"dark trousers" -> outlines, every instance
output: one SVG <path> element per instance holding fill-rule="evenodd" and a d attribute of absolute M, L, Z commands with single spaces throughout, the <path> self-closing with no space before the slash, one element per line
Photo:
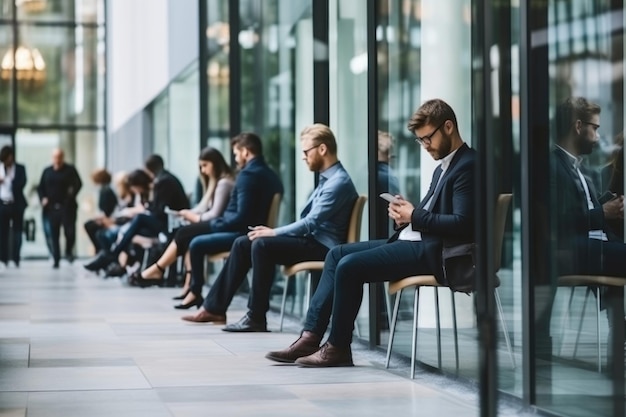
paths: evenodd
<path fill-rule="evenodd" d="M 75 226 L 77 213 L 76 208 L 68 208 L 62 205 L 52 205 L 54 206 L 44 208 L 43 217 L 43 226 L 48 247 L 53 257 L 55 264 L 58 264 L 61 256 L 59 240 L 61 225 L 63 228 L 66 243 L 65 254 L 68 258 L 72 258 L 76 236 L 76 230 Z"/>
<path fill-rule="evenodd" d="M 230 304 L 235 293 L 247 275 L 248 270 L 252 267 L 252 285 L 248 303 L 249 314 L 252 319 L 258 322 L 266 322 L 266 314 L 269 309 L 269 301 L 272 284 L 274 280 L 276 265 L 287 265 L 303 261 L 323 260 L 329 249 L 312 238 L 287 236 L 282 236 L 259 238 L 251 242 L 247 236 L 243 236 L 236 239 L 231 248 L 231 254 L 211 289 L 204 303 L 205 309 L 216 314 L 224 314 Z"/>
<path fill-rule="evenodd" d="M 197 295 L 201 295 L 205 280 L 205 276 L 204 265 L 206 256 L 223 252 L 230 251 L 233 243 L 241 234 L 237 232 L 215 232 L 197 236 L 192 239 L 189 245 L 189 252 L 191 268 L 192 268 L 191 275 L 190 290 Z"/>
<path fill-rule="evenodd" d="M 117 244 L 111 254 L 116 258 L 124 251 L 127 251 L 132 242 L 132 238 L 137 235 L 149 237 L 157 237 L 160 232 L 164 231 L 164 228 L 161 222 L 155 217 L 149 214 L 138 214 L 132 219 L 129 227 L 119 243 Z"/>
<path fill-rule="evenodd" d="M 200 222 L 183 226 L 177 229 L 173 239 L 176 243 L 177 247 L 177 255 L 182 256 L 188 251 L 190 242 L 196 237 L 202 235 L 209 234 L 211 231 L 210 222 Z"/>
<path fill-rule="evenodd" d="M 23 226 L 24 210 L 16 207 L 14 203 L 8 204 L 0 203 L 0 262 L 7 263 L 9 259 L 9 249 L 11 249 L 12 260 L 18 265 L 20 261 L 20 255 L 22 240 Z M 9 233 L 12 226 L 12 235 Z"/>
<path fill-rule="evenodd" d="M 321 336 L 325 333 L 332 315 L 332 321 L 329 342 L 338 347 L 348 347 L 351 343 L 355 320 L 362 301 L 364 283 L 392 281 L 413 275 L 433 274 L 431 263 L 427 261 L 429 243 L 422 242 L 396 241 L 389 243 L 385 240 L 372 241 L 341 245 L 334 248 L 328 253 L 320 282 L 312 298 L 303 329 Z"/>

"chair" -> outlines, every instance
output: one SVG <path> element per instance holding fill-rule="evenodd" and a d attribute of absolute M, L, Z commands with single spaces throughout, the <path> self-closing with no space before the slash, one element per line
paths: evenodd
<path fill-rule="evenodd" d="M 285 279 L 281 306 L 280 325 L 280 330 L 282 332 L 287 292 L 289 278 L 296 275 L 299 272 L 308 271 L 305 299 L 307 307 L 310 300 L 312 271 L 321 271 L 324 267 L 324 261 L 305 261 L 290 265 L 286 265 L 281 268 L 281 272 Z M 361 221 L 364 205 L 367 200 L 367 196 L 359 196 L 355 202 L 352 211 L 348 229 L 346 242 L 351 243 L 358 242 L 360 238 Z"/>
<path fill-rule="evenodd" d="M 280 193 L 276 193 L 273 197 L 268 214 L 268 218 L 265 226 L 272 228 L 276 227 L 282 195 Z M 230 255 L 230 251 L 218 252 L 220 253 L 212 254 L 208 255 L 208 262 L 216 262 L 221 260 L 225 260 Z"/>
<path fill-rule="evenodd" d="M 389 367 L 391 353 L 402 291 L 406 288 L 414 287 L 413 326 L 411 362 L 411 379 L 414 379 L 417 345 L 418 311 L 419 292 L 421 287 L 434 287 L 435 300 L 438 360 L 438 365 L 441 369 L 441 337 L 438 290 L 441 286 L 437 281 L 434 275 L 420 275 L 405 278 L 389 283 L 388 293 L 392 295 L 397 293 L 395 301 L 391 323 L 389 340 L 386 359 L 386 367 Z M 500 194 L 497 201 L 495 213 L 494 236 L 494 263 L 496 272 L 501 268 L 501 253 L 508 210 L 513 194 Z M 497 288 L 500 284 L 500 280 L 496 275 L 494 292 L 500 319 L 513 368 L 516 366 L 504 317 L 501 302 Z M 451 291 L 454 340 L 456 369 L 459 365 L 458 340 L 454 292 Z"/>
<path fill-rule="evenodd" d="M 571 291 L 567 309 L 567 316 L 569 314 L 575 289 L 578 287 L 587 287 L 587 289 L 577 333 L 573 355 L 575 359 L 577 351 L 578 344 L 582 328 L 583 319 L 589 294 L 592 291 L 590 287 L 599 286 L 613 286 L 615 287 L 626 286 L 626 278 L 622 277 L 618 277 L 595 275 L 566 275 L 558 277 L 557 285 L 560 287 L 571 287 Z M 600 315 L 601 295 L 599 290 L 596 294 L 596 317 L 597 355 L 598 359 L 597 368 L 600 374 L 602 370 L 601 339 L 600 328 Z M 565 314 L 561 334 L 561 349 L 562 351 L 565 330 Z"/>

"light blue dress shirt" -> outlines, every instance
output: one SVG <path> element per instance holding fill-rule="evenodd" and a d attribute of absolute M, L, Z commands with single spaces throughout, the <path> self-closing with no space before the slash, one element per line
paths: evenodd
<path fill-rule="evenodd" d="M 358 195 L 354 185 L 349 175 L 340 162 L 338 162 L 320 174 L 319 184 L 309 198 L 301 214 L 300 220 L 275 229 L 276 235 L 310 236 L 329 248 L 341 243 L 345 243 L 352 209 Z"/>

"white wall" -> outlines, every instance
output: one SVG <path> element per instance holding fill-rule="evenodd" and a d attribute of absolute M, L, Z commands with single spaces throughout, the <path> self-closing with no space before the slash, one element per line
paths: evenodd
<path fill-rule="evenodd" d="M 180 71 L 196 59 L 198 55 L 198 5 L 196 0 L 110 0 L 107 5 L 108 89 L 108 131 L 112 135 L 156 97 Z"/>

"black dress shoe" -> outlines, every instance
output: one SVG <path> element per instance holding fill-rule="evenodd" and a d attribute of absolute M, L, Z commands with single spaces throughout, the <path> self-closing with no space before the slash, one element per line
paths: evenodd
<path fill-rule="evenodd" d="M 94 272 L 107 267 L 114 259 L 108 254 L 101 252 L 90 262 L 84 265 L 84 268 L 90 271 Z"/>
<path fill-rule="evenodd" d="M 221 330 L 231 332 L 267 332 L 267 326 L 266 322 L 261 323 L 253 321 L 247 314 L 241 319 L 235 323 L 230 324 L 226 326 Z"/>
<path fill-rule="evenodd" d="M 106 269 L 106 277 L 121 277 L 126 273 L 126 269 L 116 262 L 112 262 L 114 263 L 109 264 Z"/>
<path fill-rule="evenodd" d="M 180 295 L 173 297 L 172 296 L 172 300 L 183 300 L 191 291 L 192 290 L 187 290 L 186 292 Z"/>

